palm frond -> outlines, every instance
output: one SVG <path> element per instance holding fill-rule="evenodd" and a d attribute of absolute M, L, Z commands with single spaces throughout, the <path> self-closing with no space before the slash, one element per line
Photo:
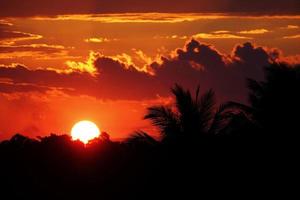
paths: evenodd
<path fill-rule="evenodd" d="M 228 108 L 230 107 L 231 109 L 236 111 L 237 112 L 244 112 L 245 114 L 252 115 L 254 111 L 253 108 L 244 104 L 239 103 L 230 101 L 225 104 L 229 107 Z"/>
<path fill-rule="evenodd" d="M 216 111 L 214 115 L 214 117 L 210 126 L 209 133 L 210 134 L 218 134 L 220 130 L 221 130 L 226 127 L 230 120 L 234 115 L 234 113 L 232 109 L 231 105 L 230 105 L 226 103 L 225 104 L 221 104 Z"/>
<path fill-rule="evenodd" d="M 171 90 L 175 97 L 176 103 L 176 107 L 178 111 L 181 115 L 184 115 L 189 112 L 193 109 L 193 100 L 191 94 L 189 90 L 185 90 L 180 86 L 176 84 Z"/>
<path fill-rule="evenodd" d="M 125 142 L 128 144 L 139 144 L 154 145 L 158 144 L 158 141 L 156 140 L 148 134 L 146 132 L 142 131 L 137 131 L 135 132 L 128 137 Z"/>
<path fill-rule="evenodd" d="M 203 127 L 204 130 L 207 129 L 208 125 L 212 118 L 213 117 L 214 109 L 216 103 L 215 94 L 213 90 L 208 90 L 207 92 L 203 94 L 200 100 L 198 108 L 199 108 L 199 115 L 200 113 L 199 120 L 200 126 Z"/>
<path fill-rule="evenodd" d="M 169 134 L 176 134 L 176 132 L 180 131 L 180 127 L 178 122 L 178 118 L 176 114 L 170 108 L 162 106 L 154 106 L 149 108 L 148 107 L 148 112 L 145 116 L 144 119 L 148 119 L 151 120 L 152 124 L 160 129 L 160 130 L 164 137 Z"/>

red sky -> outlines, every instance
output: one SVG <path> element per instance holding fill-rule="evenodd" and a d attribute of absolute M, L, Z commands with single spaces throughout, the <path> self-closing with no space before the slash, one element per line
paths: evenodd
<path fill-rule="evenodd" d="M 197 1 L 192 0 L 182 1 L 136 1 L 132 0 L 100 1 L 93 0 L 83 1 L 42 1 L 32 0 L 25 1 L 11 0 L 3 0 L 0 7 L 0 139 L 6 139 L 18 132 L 29 136 L 46 135 L 52 132 L 61 134 L 68 133 L 75 122 L 88 119 L 94 121 L 103 131 L 107 131 L 113 138 L 123 138 L 135 130 L 142 129 L 152 133 L 156 132 L 148 123 L 142 119 L 147 107 L 154 104 L 169 104 L 172 100 L 169 94 L 169 88 L 175 83 L 179 83 L 191 89 L 200 83 L 202 90 L 213 88 L 217 93 L 219 101 L 232 100 L 246 101 L 245 77 L 262 78 L 262 67 L 272 62 L 299 63 L 300 59 L 300 6 L 297 0 L 275 1 L 235 1 L 231 0 Z"/>

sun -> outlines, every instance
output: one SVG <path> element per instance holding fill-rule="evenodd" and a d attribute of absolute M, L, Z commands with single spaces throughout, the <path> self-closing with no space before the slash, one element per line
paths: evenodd
<path fill-rule="evenodd" d="M 81 121 L 76 123 L 72 128 L 71 132 L 71 136 L 73 140 L 79 140 L 85 144 L 86 144 L 91 140 L 100 136 L 100 131 L 96 124 L 90 121 L 84 120 L 86 121 Z"/>

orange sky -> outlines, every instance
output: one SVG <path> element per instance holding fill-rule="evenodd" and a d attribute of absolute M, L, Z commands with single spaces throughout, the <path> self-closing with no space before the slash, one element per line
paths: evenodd
<path fill-rule="evenodd" d="M 299 63 L 300 59 L 300 15 L 290 14 L 272 15 L 218 14 L 182 12 L 163 13 L 152 12 L 150 13 L 118 13 L 112 14 L 66 13 L 50 16 L 33 16 L 21 17 L 8 14 L 0 19 L 0 139 L 5 139 L 18 132 L 31 136 L 44 135 L 51 133 L 69 133 L 73 124 L 80 120 L 89 119 L 99 125 L 100 129 L 107 132 L 114 138 L 124 138 L 135 130 L 142 129 L 151 133 L 156 133 L 147 121 L 142 120 L 148 106 L 155 104 L 169 104 L 172 100 L 169 95 L 169 88 L 176 82 L 190 88 L 200 83 L 203 89 L 211 87 L 215 89 L 220 101 L 229 100 L 245 100 L 244 81 L 245 77 L 261 78 L 261 68 L 271 62 Z"/>

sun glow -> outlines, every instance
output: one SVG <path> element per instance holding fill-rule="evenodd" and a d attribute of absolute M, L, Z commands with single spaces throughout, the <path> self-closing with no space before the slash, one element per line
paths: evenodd
<path fill-rule="evenodd" d="M 96 124 L 90 121 L 80 121 L 74 125 L 71 131 L 71 135 L 73 140 L 79 140 L 85 144 L 86 144 L 91 140 L 100 136 L 100 131 Z"/>

